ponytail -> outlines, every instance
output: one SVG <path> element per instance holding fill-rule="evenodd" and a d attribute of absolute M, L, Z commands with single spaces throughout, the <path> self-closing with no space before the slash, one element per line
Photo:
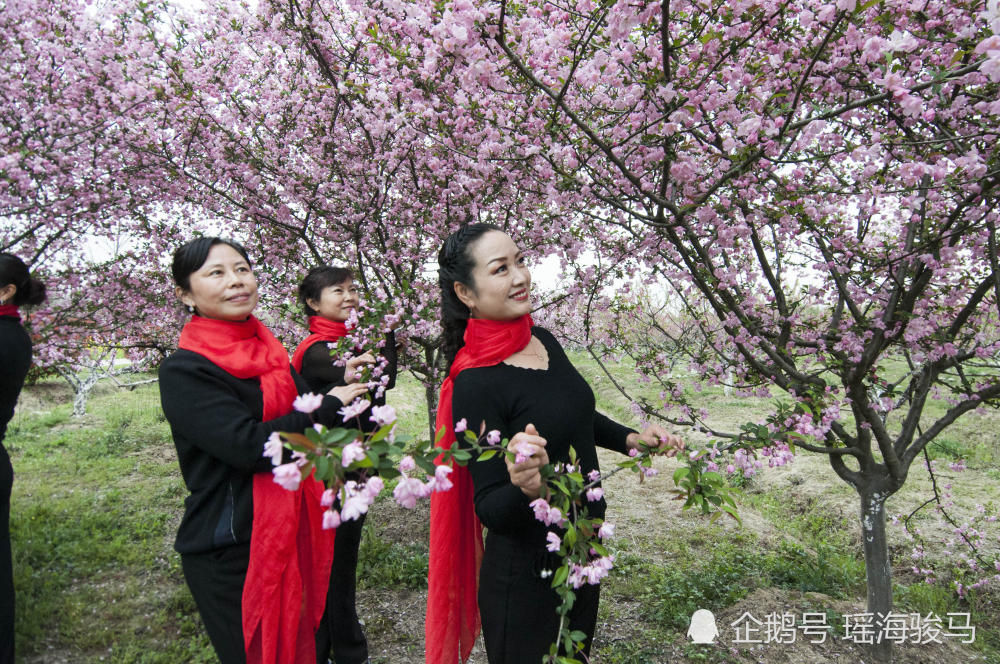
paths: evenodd
<path fill-rule="evenodd" d="M 40 304 L 46 300 L 46 286 L 39 280 L 30 276 L 27 266 L 19 257 L 9 253 L 0 253 L 0 288 L 13 283 L 16 287 L 16 291 L 10 303 L 15 306 Z"/>

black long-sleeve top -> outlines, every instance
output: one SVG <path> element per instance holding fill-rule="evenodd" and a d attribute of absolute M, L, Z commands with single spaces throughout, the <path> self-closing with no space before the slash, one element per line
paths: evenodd
<path fill-rule="evenodd" d="M 257 378 L 241 379 L 230 374 L 202 355 L 182 348 L 166 359 L 159 369 L 159 383 L 162 408 L 171 429 L 183 478 L 190 494 L 185 500 L 185 509 L 175 542 L 175 549 L 181 553 L 198 553 L 249 541 L 253 514 L 252 487 L 254 473 L 268 472 L 273 468 L 270 459 L 263 456 L 264 444 L 273 431 L 302 432 L 316 422 L 332 427 L 341 420 L 337 412 L 343 405 L 338 398 L 326 395 L 319 409 L 310 414 L 294 412 L 263 422 L 263 393 Z M 309 392 L 308 386 L 294 370 L 290 369 L 299 394 Z"/>
<path fill-rule="evenodd" d="M 626 438 L 632 430 L 597 412 L 593 391 L 571 363 L 557 340 L 544 328 L 534 327 L 531 332 L 545 345 L 549 358 L 548 370 L 522 368 L 502 363 L 461 371 L 455 380 L 452 407 L 454 421 L 465 419 L 469 430 L 479 433 L 480 422 L 485 422 L 485 431 L 497 430 L 508 440 L 531 423 L 546 441 L 546 450 L 551 462 L 568 462 L 570 446 L 574 447 L 584 475 L 599 468 L 596 445 L 627 454 Z M 518 486 L 512 485 L 502 454 L 485 461 L 473 461 L 468 465 L 473 480 L 475 510 L 482 524 L 490 530 L 535 545 L 544 544 L 546 527 L 534 518 L 529 499 Z M 590 504 L 590 515 L 603 518 L 606 506 L 602 499 Z"/>
<path fill-rule="evenodd" d="M 301 375 L 314 393 L 325 393 L 334 387 L 346 384 L 345 377 L 346 367 L 334 365 L 328 345 L 321 341 L 314 344 L 307 349 L 302 358 Z M 379 353 L 388 361 L 383 374 L 389 377 L 386 387 L 386 391 L 395 387 L 398 370 L 398 356 L 394 331 L 388 331 L 385 344 Z M 357 417 L 357 421 L 351 424 L 364 431 L 374 431 L 378 426 L 370 420 L 371 407 Z M 381 396 L 372 400 L 372 407 L 386 405 L 385 392 Z"/>
<path fill-rule="evenodd" d="M 18 318 L 11 316 L 1 316 L 0 321 L 0 377 L 0 443 L 3 440 L 8 424 L 13 417 L 15 407 L 31 362 L 32 345 L 29 337 Z"/>

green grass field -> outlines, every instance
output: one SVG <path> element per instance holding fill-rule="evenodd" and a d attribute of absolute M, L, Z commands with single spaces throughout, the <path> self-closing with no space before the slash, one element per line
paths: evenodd
<path fill-rule="evenodd" d="M 167 425 L 162 417 L 155 383 L 130 391 L 99 385 L 82 420 L 71 419 L 70 391 L 57 380 L 26 387 L 5 442 L 12 456 L 16 474 L 12 502 L 12 534 L 15 569 L 18 657 L 23 662 L 139 662 L 144 663 L 213 662 L 214 656 L 186 587 L 172 543 L 185 495 Z M 641 486 L 624 472 L 608 483 L 609 518 L 618 522 L 617 566 L 604 586 L 595 661 L 610 664 L 686 661 L 697 662 L 817 661 L 789 649 L 782 658 L 738 648 L 695 646 L 684 640 L 690 614 L 701 607 L 725 616 L 750 602 L 805 607 L 836 617 L 864 603 L 864 565 L 860 553 L 856 498 L 819 457 L 803 454 L 790 466 L 741 484 L 742 527 L 728 520 L 715 522 L 679 510 L 666 493 L 675 461 L 662 460 L 662 476 Z M 422 592 L 426 567 L 426 506 L 407 514 L 393 504 L 390 496 L 377 502 L 365 532 L 359 570 L 360 604 L 375 662 L 422 662 Z M 927 662 L 1000 661 L 1000 582 L 963 600 L 950 590 L 946 579 L 929 586 L 910 574 L 909 548 L 899 528 L 890 525 L 897 610 L 927 613 L 970 612 L 978 629 L 975 644 L 958 648 L 954 643 Z M 966 417 L 931 446 L 931 455 L 944 461 L 964 458 L 969 470 L 949 476 L 959 513 L 969 513 L 977 503 L 995 509 L 1000 500 L 995 459 L 1000 450 L 1000 418 L 991 412 Z M 725 396 L 720 389 L 707 389 L 696 396 L 719 425 L 731 425 L 762 417 L 769 405 L 766 401 Z M 404 376 L 390 396 L 406 432 L 424 436 L 426 428 L 422 386 Z M 594 387 L 602 411 L 630 423 L 627 405 L 593 363 L 576 355 L 577 364 Z M 930 496 L 926 473 L 915 464 L 906 488 L 890 501 L 889 513 L 907 512 Z M 918 518 L 925 531 L 946 530 L 930 509 Z M 386 598 L 411 605 L 405 618 L 390 616 Z M 994 522 L 990 534 L 996 547 L 1000 527 Z"/>

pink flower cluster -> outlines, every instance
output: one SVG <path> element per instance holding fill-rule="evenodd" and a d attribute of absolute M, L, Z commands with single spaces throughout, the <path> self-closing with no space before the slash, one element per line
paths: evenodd
<path fill-rule="evenodd" d="M 602 579 L 606 577 L 613 566 L 614 560 L 614 556 L 602 556 L 595 559 L 586 565 L 582 565 L 575 563 L 571 565 L 568 581 L 573 588 L 577 589 L 586 584 L 595 585 L 599 584 Z"/>
<path fill-rule="evenodd" d="M 346 482 L 340 493 L 341 506 L 339 511 L 334 509 L 335 495 L 333 491 L 329 489 L 322 495 L 321 504 L 328 508 L 323 514 L 323 528 L 327 529 L 336 528 L 344 521 L 357 519 L 367 512 L 379 493 L 384 489 L 384 481 L 378 476 L 367 479 L 362 485 L 353 480 Z"/>
<path fill-rule="evenodd" d="M 393 492 L 394 497 L 398 504 L 407 509 L 413 509 L 416 505 L 417 500 L 429 497 L 432 493 L 451 489 L 453 485 L 449 477 L 452 471 L 452 467 L 445 465 L 438 465 L 435 469 L 435 474 L 425 482 L 413 477 L 404 476 L 400 478 Z M 406 472 L 414 467 L 412 458 L 404 457 L 400 464 L 400 471 Z"/>
<path fill-rule="evenodd" d="M 535 518 L 548 526 L 552 525 L 563 526 L 566 522 L 563 513 L 556 507 L 550 506 L 548 502 L 542 498 L 537 498 L 529 504 L 533 510 Z"/>

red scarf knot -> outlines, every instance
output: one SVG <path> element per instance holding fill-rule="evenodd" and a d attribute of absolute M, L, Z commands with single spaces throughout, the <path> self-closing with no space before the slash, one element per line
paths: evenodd
<path fill-rule="evenodd" d="M 346 336 L 349 330 L 343 322 L 332 320 L 322 316 L 309 316 L 309 328 L 312 333 L 301 342 L 294 352 L 292 359 L 292 364 L 299 373 L 302 369 L 302 361 L 307 350 L 316 343 L 323 341 L 334 342 Z"/>

